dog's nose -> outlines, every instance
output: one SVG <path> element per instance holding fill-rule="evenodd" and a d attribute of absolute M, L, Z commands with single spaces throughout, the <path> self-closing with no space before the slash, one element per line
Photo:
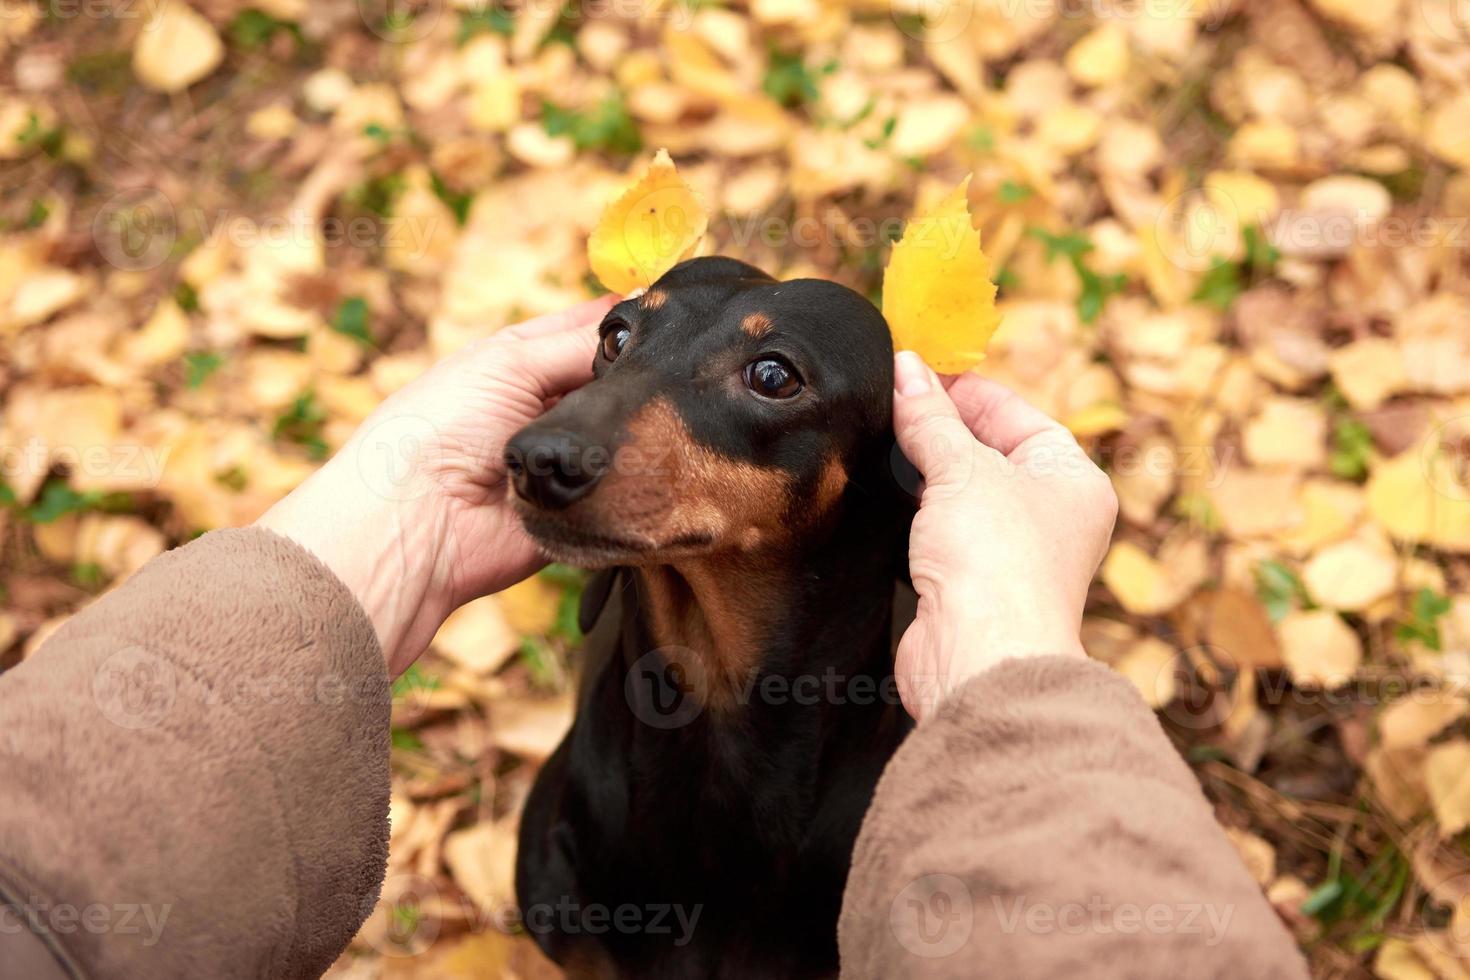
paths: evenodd
<path fill-rule="evenodd" d="M 608 470 L 609 454 L 604 448 L 593 444 L 574 433 L 559 429 L 541 430 L 532 427 L 521 431 L 506 446 L 505 461 L 512 484 L 519 497 L 546 509 L 563 509 L 589 493 Z"/>

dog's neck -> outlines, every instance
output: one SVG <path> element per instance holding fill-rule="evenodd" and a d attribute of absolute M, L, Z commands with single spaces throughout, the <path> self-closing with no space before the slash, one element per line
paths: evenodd
<path fill-rule="evenodd" d="M 811 539 L 786 541 L 774 547 L 725 551 L 669 565 L 648 565 L 637 570 L 640 612 L 651 640 L 660 647 L 694 659 L 694 670 L 685 672 L 692 694 L 718 714 L 735 709 L 759 672 L 815 674 L 829 668 L 856 670 L 881 644 L 885 657 L 895 571 L 890 559 L 900 532 L 897 515 L 875 513 L 872 506 L 847 506 L 835 527 Z"/>

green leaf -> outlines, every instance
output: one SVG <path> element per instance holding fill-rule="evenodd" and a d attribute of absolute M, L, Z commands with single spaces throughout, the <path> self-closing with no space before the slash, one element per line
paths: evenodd
<path fill-rule="evenodd" d="M 247 8 L 239 13 L 229 25 L 228 34 L 235 45 L 249 50 L 259 48 L 268 43 L 278 31 L 288 26 L 284 22 L 259 9 Z"/>
<path fill-rule="evenodd" d="M 1080 258 L 1073 258 L 1073 265 L 1082 283 L 1083 289 L 1077 301 L 1079 316 L 1084 323 L 1092 324 L 1100 314 L 1108 298 L 1126 288 L 1127 282 L 1126 276 L 1121 274 L 1099 276 L 1084 265 Z"/>
<path fill-rule="evenodd" d="M 421 738 L 412 730 L 397 728 L 392 728 L 390 737 L 392 748 L 407 751 L 422 751 L 426 748 Z"/>
<path fill-rule="evenodd" d="M 326 418 L 325 413 L 316 402 L 314 392 L 306 391 L 296 399 L 289 410 L 278 417 L 273 428 L 273 437 L 302 446 L 314 461 L 326 458 L 328 448 L 322 437 L 322 431 Z"/>
<path fill-rule="evenodd" d="M 344 194 L 344 198 L 347 202 L 381 217 L 391 217 L 397 199 L 404 189 L 406 181 L 402 173 L 392 173 L 367 180 L 350 188 Z"/>
<path fill-rule="evenodd" d="M 970 131 L 966 138 L 967 145 L 973 150 L 980 152 L 993 152 L 996 146 L 996 141 L 994 133 L 988 126 L 980 125 Z"/>
<path fill-rule="evenodd" d="M 451 188 L 437 172 L 430 171 L 431 187 L 436 196 L 449 207 L 455 217 L 457 225 L 464 226 L 467 220 L 473 197 L 472 193 L 457 191 Z"/>
<path fill-rule="evenodd" d="M 363 134 L 379 143 L 384 144 L 391 142 L 393 135 L 391 131 L 378 122 L 370 122 L 363 127 Z"/>
<path fill-rule="evenodd" d="M 434 690 L 440 688 L 440 680 L 424 672 L 418 664 L 413 664 L 393 682 L 392 695 L 393 699 L 402 699 L 418 691 Z"/>
<path fill-rule="evenodd" d="M 1329 461 L 1330 470 L 1337 477 L 1348 480 L 1361 481 L 1367 477 L 1373 442 L 1371 431 L 1360 421 L 1350 418 L 1340 418 L 1334 427 L 1333 446 Z"/>
<path fill-rule="evenodd" d="M 1240 268 L 1234 263 L 1222 261 L 1212 266 L 1205 274 L 1192 298 L 1195 301 L 1205 303 L 1225 312 L 1232 306 L 1243 290 Z"/>
<path fill-rule="evenodd" d="M 547 100 L 542 100 L 541 123 L 548 134 L 554 136 L 569 135 L 579 151 L 594 150 L 631 155 L 642 150 L 642 137 L 620 94 L 613 92 L 594 108 L 583 112 L 563 108 Z"/>
<path fill-rule="evenodd" d="M 106 582 L 106 576 L 101 566 L 95 563 L 82 563 L 73 567 L 71 576 L 73 581 L 80 587 L 93 590 Z"/>
<path fill-rule="evenodd" d="M 187 282 L 180 282 L 175 288 L 173 294 L 174 300 L 184 312 L 189 313 L 197 312 L 200 308 L 198 293 L 192 285 Z"/>
<path fill-rule="evenodd" d="M 1255 570 L 1257 592 L 1272 622 L 1279 622 L 1296 607 L 1311 608 L 1312 603 L 1300 578 L 1290 569 L 1278 560 L 1269 559 L 1257 563 Z"/>
<path fill-rule="evenodd" d="M 479 34 L 492 33 L 511 38 L 515 28 L 514 19 L 510 13 L 499 7 L 492 6 L 484 9 L 462 12 L 456 38 L 456 44 L 462 46 Z"/>
<path fill-rule="evenodd" d="M 532 683 L 538 688 L 553 689 L 558 686 L 560 675 L 554 660 L 554 653 L 549 646 L 542 638 L 528 635 L 523 638 L 519 650 L 520 659 L 525 665 L 531 677 Z"/>
<path fill-rule="evenodd" d="M 1027 200 L 1034 196 L 1034 190 L 1030 187 L 1007 179 L 1000 186 L 997 192 L 997 198 L 1001 203 L 1008 204 L 1019 203 Z"/>
<path fill-rule="evenodd" d="M 24 225 L 28 229 L 35 229 L 41 227 L 50 215 L 50 208 L 41 199 L 36 199 L 32 203 Z"/>
<path fill-rule="evenodd" d="M 353 296 L 344 299 L 340 302 L 332 318 L 331 326 L 334 331 L 350 337 L 369 347 L 375 344 L 369 327 L 370 315 L 369 306 L 363 297 Z"/>
<path fill-rule="evenodd" d="M 808 69 L 800 52 L 788 52 L 773 46 L 769 51 L 768 66 L 762 82 L 762 90 L 786 108 L 793 108 L 816 101 L 818 93 L 814 74 Z"/>
<path fill-rule="evenodd" d="M 1314 917 L 1320 917 L 1325 914 L 1342 895 L 1345 888 L 1340 880 L 1335 879 L 1325 883 L 1314 890 L 1302 904 L 1300 910 L 1303 914 Z"/>
<path fill-rule="evenodd" d="M 1271 275 L 1282 254 L 1269 240 L 1258 226 L 1250 225 L 1244 229 L 1243 236 L 1246 253 L 1245 264 L 1258 276 Z"/>
<path fill-rule="evenodd" d="M 1452 607 L 1452 600 L 1427 587 L 1421 587 L 1416 594 L 1411 607 L 1410 618 L 1396 627 L 1395 636 L 1402 643 L 1418 642 L 1437 652 L 1442 650 L 1442 638 L 1438 622 L 1440 618 L 1449 613 Z"/>
<path fill-rule="evenodd" d="M 1030 228 L 1027 233 L 1032 237 L 1042 242 L 1046 250 L 1046 258 L 1049 263 L 1060 257 L 1071 259 L 1080 259 L 1095 249 L 1093 243 L 1084 235 L 1076 233 L 1055 234 L 1041 228 Z"/>
<path fill-rule="evenodd" d="M 49 524 L 69 514 L 81 512 L 90 508 L 100 501 L 102 495 L 96 492 L 78 493 L 62 480 L 52 479 L 45 483 L 36 501 L 22 512 L 22 519 L 34 524 Z"/>
<path fill-rule="evenodd" d="M 190 390 L 199 389 L 207 379 L 211 375 L 223 365 L 223 357 L 216 352 L 193 352 L 184 354 L 184 360 L 186 375 L 186 385 Z"/>

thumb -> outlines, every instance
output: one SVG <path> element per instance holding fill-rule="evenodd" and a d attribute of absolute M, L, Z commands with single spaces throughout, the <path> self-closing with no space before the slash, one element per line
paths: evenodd
<path fill-rule="evenodd" d="M 894 427 L 897 441 L 904 454 L 920 471 L 928 488 L 959 489 L 971 476 L 977 442 L 935 373 L 913 351 L 900 351 L 895 359 Z"/>

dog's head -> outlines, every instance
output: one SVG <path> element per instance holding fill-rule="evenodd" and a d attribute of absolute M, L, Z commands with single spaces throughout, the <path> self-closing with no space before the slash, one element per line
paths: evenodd
<path fill-rule="evenodd" d="M 593 380 L 512 438 L 506 454 L 512 493 L 527 530 L 553 558 L 586 567 L 667 563 L 730 549 L 752 550 L 780 546 L 826 525 L 853 481 L 871 479 L 891 443 L 892 344 L 884 317 L 862 296 L 838 283 L 809 279 L 779 282 L 753 267 L 729 258 L 687 260 L 666 274 L 641 297 L 614 306 L 601 323 Z"/>

